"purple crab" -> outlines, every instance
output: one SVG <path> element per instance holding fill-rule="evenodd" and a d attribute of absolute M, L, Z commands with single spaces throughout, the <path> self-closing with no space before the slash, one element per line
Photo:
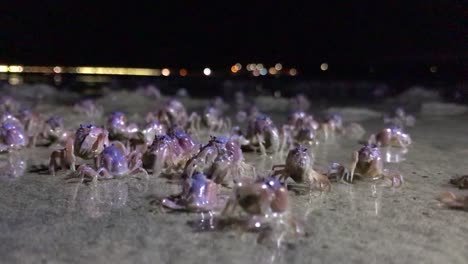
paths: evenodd
<path fill-rule="evenodd" d="M 249 142 L 248 146 L 243 146 L 245 150 L 260 149 L 262 155 L 266 155 L 268 153 L 274 153 L 280 150 L 281 146 L 281 141 L 280 134 L 277 128 L 269 117 L 265 115 L 259 115 L 254 119 L 250 120 L 248 124 L 246 137 Z"/>
<path fill-rule="evenodd" d="M 218 187 L 216 183 L 207 178 L 207 176 L 201 173 L 196 173 L 190 178 L 190 182 L 183 189 L 182 193 L 176 195 L 172 195 L 161 200 L 161 203 L 163 206 L 173 210 L 181 210 L 195 212 L 204 212 L 213 210 L 218 204 Z"/>
<path fill-rule="evenodd" d="M 286 159 L 286 163 L 281 165 L 274 165 L 272 169 L 273 171 L 273 176 L 279 176 L 279 181 L 283 180 L 285 183 L 288 178 L 293 179 L 297 183 L 307 183 L 310 187 L 317 186 L 319 190 L 325 191 L 329 191 L 331 187 L 330 182 L 327 176 L 322 174 L 318 172 L 313 169 L 313 158 L 311 154 L 309 154 L 308 149 L 302 146 L 299 146 L 289 151 Z"/>
<path fill-rule="evenodd" d="M 97 127 L 91 124 L 87 124 L 85 125 L 80 125 L 75 134 L 74 139 L 70 137 L 67 140 L 65 148 L 53 151 L 50 156 L 49 166 L 49 170 L 51 174 L 55 175 L 55 170 L 60 167 L 61 168 L 69 167 L 73 171 L 75 170 L 76 156 L 86 160 L 89 159 L 96 159 L 100 153 L 104 150 L 105 146 L 109 146 L 108 131 L 103 128 Z"/>
<path fill-rule="evenodd" d="M 171 127 L 175 125 L 178 126 L 185 127 L 188 121 L 188 115 L 184 105 L 179 101 L 174 99 L 170 99 L 155 113 L 151 112 L 147 114 L 146 119 L 147 122 L 156 121 L 160 122 L 162 124 L 166 125 L 167 127 Z"/>
<path fill-rule="evenodd" d="M 239 182 L 234 188 L 233 193 L 222 212 L 222 216 L 231 216 L 236 212 L 236 208 L 240 208 L 251 217 L 261 218 L 264 222 L 275 215 L 286 213 L 289 209 L 289 201 L 287 188 L 282 185 L 275 177 L 268 177 L 266 178 L 260 178 L 254 181 L 247 181 Z"/>
<path fill-rule="evenodd" d="M 156 135 L 152 144 L 149 148 L 143 155 L 143 164 L 145 168 L 153 169 L 153 175 L 158 175 L 164 170 L 162 169 L 176 170 L 181 166 L 197 151 L 196 144 L 190 136 L 183 131 L 177 130 L 178 131 L 169 132 L 168 135 Z"/>
<path fill-rule="evenodd" d="M 64 126 L 63 122 L 63 118 L 59 116 L 52 116 L 46 120 L 41 134 L 40 135 L 42 138 L 53 144 L 53 143 L 57 142 L 61 144 L 65 144 L 68 139 L 72 137 L 72 132 L 65 129 Z"/>
<path fill-rule="evenodd" d="M 106 127 L 109 132 L 109 139 L 112 140 L 126 141 L 135 136 L 138 131 L 138 127 L 135 123 L 127 124 L 127 119 L 124 113 L 118 111 L 114 112 L 108 117 Z"/>
<path fill-rule="evenodd" d="M 8 152 L 14 150 L 18 150 L 28 145 L 28 138 L 24 131 L 23 131 L 22 127 L 15 123 L 6 121 L 7 122 L 2 122 L 0 129 L 0 152 Z"/>
<path fill-rule="evenodd" d="M 407 148 L 412 142 L 411 138 L 409 134 L 403 132 L 402 128 L 395 126 L 385 128 L 376 134 L 371 136 L 369 140 L 370 143 L 374 143 L 379 146 L 384 146 L 382 147 L 391 146 L 405 148 Z"/>
<path fill-rule="evenodd" d="M 97 170 L 94 169 L 86 164 L 80 165 L 75 173 L 74 177 L 81 177 L 84 181 L 89 180 L 95 180 L 110 179 L 132 175 L 139 173 L 144 173 L 146 177 L 148 176 L 147 171 L 142 168 L 141 153 L 135 151 L 129 152 L 122 143 L 117 141 L 112 143 L 112 145 L 105 147 L 101 153 L 97 156 L 96 163 Z"/>

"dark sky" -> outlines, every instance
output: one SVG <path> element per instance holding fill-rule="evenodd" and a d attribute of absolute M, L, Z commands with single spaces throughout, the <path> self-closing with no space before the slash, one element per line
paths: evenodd
<path fill-rule="evenodd" d="M 306 1 L 318 3 L 300 4 L 287 3 L 283 4 L 273 4 L 269 1 L 251 3 L 247 5 L 237 5 L 235 1 L 218 1 L 208 4 L 185 3 L 169 4 L 164 1 L 151 1 L 151 5 L 130 0 L 128 5 L 84 4 L 80 1 L 57 1 L 51 5 L 45 1 L 21 4 L 13 0 L 7 9 L 2 9 L 0 39 L 0 63 L 67 65 L 101 65 L 157 67 L 161 66 L 192 67 L 207 65 L 230 65 L 236 62 L 256 62 L 273 63 L 279 61 L 305 68 L 323 61 L 342 63 L 368 64 L 394 62 L 451 62 L 466 59 L 468 52 L 468 5 L 463 1 L 385 1 L 390 3 L 382 4 L 377 1 L 359 4 L 354 1 L 340 1 L 336 4 L 325 4 L 326 1 Z"/>

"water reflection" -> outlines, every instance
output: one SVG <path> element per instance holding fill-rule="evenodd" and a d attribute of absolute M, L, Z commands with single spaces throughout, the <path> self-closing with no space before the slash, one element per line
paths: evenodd
<path fill-rule="evenodd" d="M 7 155 L 1 155 L 0 158 L 0 179 L 3 180 L 11 181 L 15 180 L 20 177 L 25 173 L 27 166 L 26 160 L 17 153 L 16 152 L 12 152 Z"/>
<path fill-rule="evenodd" d="M 384 147 L 386 148 L 380 148 L 381 156 L 381 157 L 385 162 L 390 163 L 398 163 L 403 161 L 406 160 L 406 155 L 409 149 L 405 148 L 404 148 Z"/>
<path fill-rule="evenodd" d="M 114 209 L 122 208 L 126 205 L 128 198 L 128 185 L 126 182 L 109 180 L 110 181 L 95 182 L 88 185 L 84 185 L 80 183 L 73 183 L 74 187 L 72 189 L 71 198 L 69 202 L 69 211 L 78 211 L 90 217 L 96 218 L 110 213 Z"/>

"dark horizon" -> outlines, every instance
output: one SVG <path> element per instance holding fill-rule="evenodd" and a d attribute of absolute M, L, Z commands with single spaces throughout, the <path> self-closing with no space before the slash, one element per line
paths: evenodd
<path fill-rule="evenodd" d="M 308 74 L 320 71 L 320 64 L 327 61 L 331 68 L 349 74 L 382 68 L 401 67 L 403 71 L 414 68 L 418 71 L 428 71 L 434 64 L 442 72 L 451 70 L 453 75 L 462 71 L 463 63 L 468 58 L 466 22 L 465 18 L 467 9 L 461 2 L 417 1 L 412 3 L 402 3 L 378 4 L 374 3 L 358 4 L 345 3 L 333 5 L 317 4 L 253 4 L 246 6 L 211 4 L 204 5 L 184 4 L 144 4 L 128 6 L 102 4 L 65 6 L 58 4 L 36 3 L 24 5 L 18 4 L 2 17 L 4 27 L 0 51 L 0 64 L 95 66 L 199 68 L 203 67 L 224 68 L 239 62 L 244 64 L 251 62 L 270 64 L 280 62 Z"/>

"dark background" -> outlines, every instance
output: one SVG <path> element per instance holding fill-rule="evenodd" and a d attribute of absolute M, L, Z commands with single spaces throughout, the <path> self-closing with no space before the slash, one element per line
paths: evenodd
<path fill-rule="evenodd" d="M 1 17 L 0 63 L 8 64 L 73 66 L 78 65 L 150 67 L 200 68 L 207 66 L 228 71 L 230 66 L 235 63 L 261 62 L 269 65 L 280 62 L 289 67 L 297 67 L 302 76 L 321 76 L 320 63 L 327 61 L 330 66 L 329 71 L 336 79 L 357 76 L 364 79 L 380 73 L 383 78 L 390 79 L 431 75 L 429 68 L 436 65 L 438 78 L 461 79 L 467 74 L 465 66 L 468 55 L 468 9 L 465 1 L 385 1 L 360 2 L 354 1 L 338 1 L 334 4 L 327 1 L 310 1 L 301 4 L 290 2 L 279 4 L 268 1 L 255 1 L 242 5 L 235 1 L 219 1 L 215 3 L 189 3 L 185 1 L 170 4 L 166 1 L 111 3 L 86 3 L 82 1 L 13 1 L 4 6 Z"/>

